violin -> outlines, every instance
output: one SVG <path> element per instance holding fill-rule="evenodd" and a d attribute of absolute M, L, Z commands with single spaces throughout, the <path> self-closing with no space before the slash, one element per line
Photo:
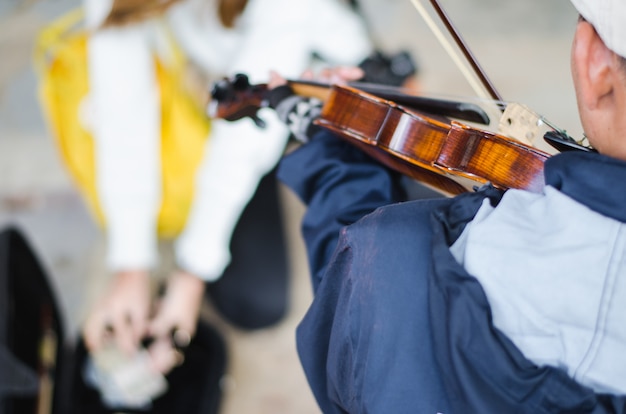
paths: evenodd
<path fill-rule="evenodd" d="M 330 130 L 387 166 L 446 194 L 453 195 L 472 190 L 487 183 L 503 190 L 514 188 L 540 192 L 544 185 L 543 164 L 552 155 L 529 144 L 539 136 L 559 151 L 595 151 L 590 148 L 582 146 L 562 131 L 555 128 L 542 117 L 530 112 L 522 105 L 504 105 L 502 99 L 486 76 L 436 0 L 429 0 L 470 63 L 480 82 L 502 112 L 499 129 L 505 133 L 497 133 L 476 127 L 472 124 L 489 124 L 489 117 L 481 108 L 471 104 L 404 95 L 384 88 L 352 83 L 347 86 L 333 86 L 294 81 L 288 83 L 297 95 L 318 98 L 324 103 L 320 117 L 314 123 Z M 263 122 L 255 115 L 260 107 L 267 106 L 267 85 L 248 85 L 246 76 L 238 75 L 233 82 L 218 83 L 213 90 L 209 113 L 213 116 L 233 120 L 248 116 L 261 126 Z M 540 125 L 548 130 L 526 130 L 526 125 Z M 425 14 L 417 0 L 412 0 L 420 12 Z"/>
<path fill-rule="evenodd" d="M 537 192 L 543 188 L 543 164 L 550 154 L 507 137 L 471 126 L 456 120 L 451 120 L 451 114 L 484 121 L 484 114 L 470 104 L 430 99 L 426 101 L 418 99 L 411 108 L 352 86 L 326 85 L 291 80 L 290 85 L 296 94 L 308 97 L 314 97 L 323 101 L 322 113 L 315 123 L 332 131 L 388 167 L 419 181 L 445 194 L 454 195 L 472 190 L 487 183 L 501 189 L 517 188 Z M 237 87 L 231 87 L 227 94 L 223 83 L 214 89 L 210 112 L 212 116 L 233 120 L 247 116 L 258 120 L 256 113 L 259 108 L 267 106 L 267 85 L 251 85 L 243 87 L 247 79 L 239 75 L 236 79 Z M 433 110 L 429 111 L 428 103 L 434 103 Z M 422 110 L 414 109 L 421 104 Z M 405 103 L 410 100 L 404 96 Z"/>

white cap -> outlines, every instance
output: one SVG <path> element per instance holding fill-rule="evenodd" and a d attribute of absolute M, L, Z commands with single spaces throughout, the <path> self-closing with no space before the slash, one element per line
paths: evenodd
<path fill-rule="evenodd" d="M 589 23 L 593 25 L 597 32 L 608 48 L 621 56 L 626 57 L 626 0 L 571 0 L 573 4 L 578 11 Z"/>

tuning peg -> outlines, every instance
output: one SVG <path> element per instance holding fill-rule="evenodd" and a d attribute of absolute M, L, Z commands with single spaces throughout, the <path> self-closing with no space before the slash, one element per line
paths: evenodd
<path fill-rule="evenodd" d="M 211 91 L 211 96 L 215 99 L 220 100 L 224 100 L 232 94 L 232 85 L 230 81 L 226 79 L 223 79 L 215 82 Z"/>
<path fill-rule="evenodd" d="M 244 74 L 239 73 L 234 75 L 234 80 L 233 78 L 232 85 L 234 90 L 245 90 L 249 88 L 250 84 L 248 76 Z"/>

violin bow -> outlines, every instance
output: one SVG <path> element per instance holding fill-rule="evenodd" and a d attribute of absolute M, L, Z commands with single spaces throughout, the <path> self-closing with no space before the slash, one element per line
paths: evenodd
<path fill-rule="evenodd" d="M 476 94 L 486 99 L 493 100 L 499 102 L 503 101 L 502 97 L 497 91 L 459 33 L 454 26 L 446 13 L 436 0 L 430 0 L 432 6 L 435 11 L 465 57 L 465 63 L 448 40 L 442 31 L 432 18 L 420 0 L 411 0 L 412 4 L 420 14 L 432 32 L 462 73 Z M 473 72 L 466 66 L 469 64 Z"/>
<path fill-rule="evenodd" d="M 504 113 L 507 107 L 502 98 L 455 27 L 447 14 L 440 5 L 438 0 L 430 0 L 432 7 L 465 57 L 465 63 L 461 58 L 450 43 L 437 24 L 433 20 L 420 0 L 410 0 L 443 47 L 455 63 L 478 96 L 495 102 L 500 112 Z M 543 117 L 533 112 L 528 112 L 534 116 L 538 116 L 537 121 L 543 123 L 553 130 L 546 133 L 543 138 L 547 143 L 561 152 L 574 150 L 583 151 L 596 151 L 582 143 L 583 140 L 577 141 L 567 135 L 565 131 L 554 126 Z M 473 72 L 466 67 L 468 63 Z"/>

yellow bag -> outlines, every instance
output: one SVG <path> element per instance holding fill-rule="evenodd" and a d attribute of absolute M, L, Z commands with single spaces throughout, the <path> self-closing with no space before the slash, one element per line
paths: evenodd
<path fill-rule="evenodd" d="M 76 28 L 83 18 L 83 10 L 75 10 L 61 17 L 42 30 L 36 43 L 35 58 L 39 79 L 39 97 L 48 123 L 54 136 L 63 160 L 94 216 L 101 225 L 105 226 L 105 218 L 99 205 L 95 176 L 94 147 L 92 136 L 83 127 L 79 119 L 79 105 L 89 90 L 87 63 L 87 33 Z M 167 238 L 176 236 L 183 228 L 192 203 L 195 173 L 204 156 L 205 141 L 209 133 L 210 123 L 202 108 L 183 87 L 184 60 L 179 53 L 175 64 L 167 66 L 155 57 L 156 72 L 160 90 L 162 110 L 161 140 L 162 198 L 158 220 L 158 231 L 160 236 Z"/>

